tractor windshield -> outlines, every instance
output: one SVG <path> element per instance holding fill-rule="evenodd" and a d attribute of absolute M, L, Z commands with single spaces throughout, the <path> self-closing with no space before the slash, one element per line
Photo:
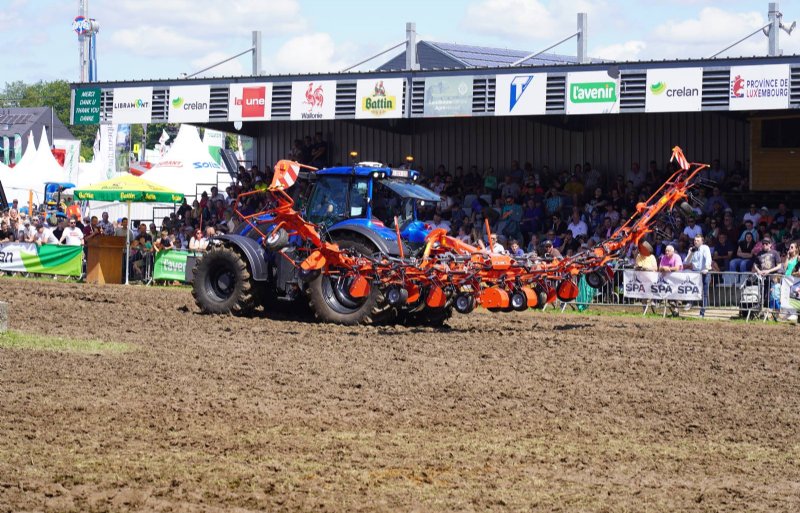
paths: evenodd
<path fill-rule="evenodd" d="M 440 201 L 439 196 L 431 191 L 419 185 L 399 180 L 386 179 L 377 182 L 373 192 L 372 210 L 373 216 L 379 219 L 387 226 L 394 227 L 394 217 L 397 217 L 401 227 L 416 219 L 417 208 L 426 204 Z"/>

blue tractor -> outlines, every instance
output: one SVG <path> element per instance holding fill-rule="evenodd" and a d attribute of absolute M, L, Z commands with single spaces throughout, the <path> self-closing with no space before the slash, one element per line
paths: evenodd
<path fill-rule="evenodd" d="M 217 236 L 210 251 L 199 260 L 194 271 L 193 292 L 197 303 L 204 312 L 246 314 L 261 304 L 267 309 L 281 302 L 307 302 L 318 319 L 341 324 L 352 324 L 394 321 L 439 324 L 449 317 L 452 307 L 448 307 L 432 312 L 426 310 L 424 299 L 417 305 L 402 304 L 375 286 L 367 297 L 358 298 L 351 296 L 349 279 L 340 276 L 301 272 L 296 265 L 308 255 L 304 248 L 307 242 L 282 230 L 273 230 L 272 219 L 265 215 L 240 224 L 233 233 Z M 291 191 L 298 209 L 305 219 L 315 224 L 326 239 L 359 255 L 412 256 L 422 248 L 429 230 L 418 216 L 421 209 L 441 201 L 437 194 L 418 184 L 419 176 L 417 171 L 391 168 L 377 163 L 363 162 L 353 166 L 328 168 L 312 173 L 302 173 Z M 403 248 L 398 247 L 397 231 L 398 227 Z"/>

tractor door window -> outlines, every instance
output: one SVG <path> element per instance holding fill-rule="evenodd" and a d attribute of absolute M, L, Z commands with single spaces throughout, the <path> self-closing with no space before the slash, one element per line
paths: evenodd
<path fill-rule="evenodd" d="M 324 176 L 319 178 L 316 184 L 313 195 L 309 204 L 309 218 L 313 223 L 320 224 L 331 224 L 348 217 L 348 201 L 349 177 Z"/>
<path fill-rule="evenodd" d="M 362 178 L 356 178 L 353 183 L 353 187 L 350 190 L 350 217 L 354 218 L 365 217 L 367 210 L 368 186 L 368 179 Z"/>

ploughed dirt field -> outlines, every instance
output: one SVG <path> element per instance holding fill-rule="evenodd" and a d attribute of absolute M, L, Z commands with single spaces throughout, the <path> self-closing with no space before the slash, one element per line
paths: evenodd
<path fill-rule="evenodd" d="M 800 330 L 794 325 L 548 313 L 492 314 L 481 311 L 451 319 L 448 330 L 390 327 L 345 327 L 267 318 L 242 319 L 199 315 L 187 289 L 84 285 L 0 278 L 0 299 L 10 303 L 10 326 L 14 331 L 129 344 L 128 350 L 89 353 L 0 348 L 0 511 L 373 511 L 754 512 L 800 511 Z"/>

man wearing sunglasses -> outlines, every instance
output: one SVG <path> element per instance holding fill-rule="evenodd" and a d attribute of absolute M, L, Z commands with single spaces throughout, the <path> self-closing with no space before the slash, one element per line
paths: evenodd
<path fill-rule="evenodd" d="M 77 218 L 73 216 L 69 220 L 68 226 L 63 231 L 59 240 L 60 244 L 72 246 L 82 246 L 84 243 L 84 235 L 82 230 L 77 227 Z"/>

